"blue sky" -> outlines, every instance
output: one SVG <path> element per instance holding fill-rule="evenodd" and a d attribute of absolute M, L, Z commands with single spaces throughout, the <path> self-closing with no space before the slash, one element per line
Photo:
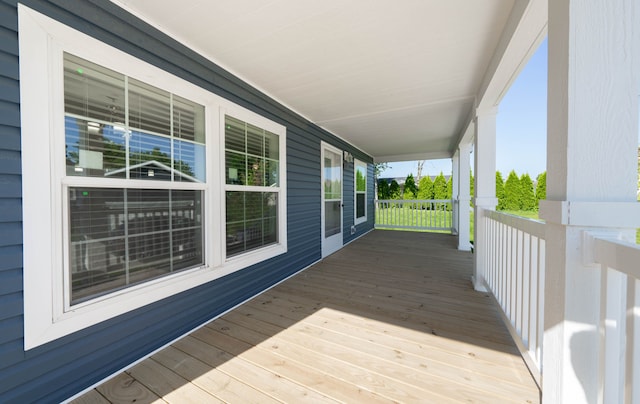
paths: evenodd
<path fill-rule="evenodd" d="M 534 179 L 539 174 L 546 170 L 546 108 L 547 86 L 547 40 L 545 39 L 513 84 L 501 102 L 497 117 L 496 150 L 496 169 L 502 172 L 504 179 L 512 169 L 519 175 L 527 173 Z M 398 162 L 390 163 L 391 167 L 382 173 L 382 177 L 406 177 L 409 173 L 416 174 L 417 162 Z M 451 159 L 426 161 L 423 170 L 423 174 L 436 175 L 441 171 L 447 174 L 451 173 Z"/>

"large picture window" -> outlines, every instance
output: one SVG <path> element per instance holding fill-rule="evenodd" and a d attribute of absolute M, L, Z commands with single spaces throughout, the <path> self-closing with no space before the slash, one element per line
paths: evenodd
<path fill-rule="evenodd" d="M 68 303 L 72 305 L 95 296 L 179 271 L 204 265 L 203 240 L 203 191 L 198 184 L 205 182 L 205 131 L 203 106 L 65 52 L 64 60 L 65 155 L 66 175 L 70 178 L 66 181 L 68 212 Z M 135 180 L 155 181 L 152 188 L 139 189 Z M 91 188 L 83 184 L 75 177 L 93 177 Z M 175 183 L 181 183 L 181 189 L 174 189 Z"/>
<path fill-rule="evenodd" d="M 354 182 L 355 196 L 354 194 L 355 202 L 355 225 L 367 221 L 366 197 L 367 187 L 367 164 L 359 160 L 355 160 L 354 167 Z"/>

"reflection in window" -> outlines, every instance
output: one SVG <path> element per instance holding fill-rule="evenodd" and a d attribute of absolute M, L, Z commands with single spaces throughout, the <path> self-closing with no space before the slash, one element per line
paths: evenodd
<path fill-rule="evenodd" d="M 354 165 L 355 171 L 355 215 L 356 223 L 366 221 L 366 194 L 367 172 L 367 167 L 366 163 L 356 160 Z"/>
<path fill-rule="evenodd" d="M 71 277 L 71 303 L 77 303 L 96 296 L 168 274 L 203 265 L 202 191 L 188 190 L 147 189 L 143 190 L 71 187 L 69 192 L 70 243 L 69 262 Z"/>
<path fill-rule="evenodd" d="M 225 154 L 226 158 L 225 175 L 227 184 L 259 186 L 279 186 L 279 136 L 270 132 L 227 115 L 225 119 Z"/>
<path fill-rule="evenodd" d="M 66 156 L 67 175 L 171 181 L 205 182 L 205 140 L 204 107 L 183 98 L 69 54 L 64 54 Z"/>
<path fill-rule="evenodd" d="M 68 242 L 69 300 L 71 305 L 136 284 L 173 273 L 204 265 L 203 240 L 203 189 L 194 187 L 205 180 L 205 110 L 203 106 L 75 56 L 64 53 L 64 59 L 66 175 L 72 177 L 94 177 L 96 187 L 68 186 Z M 131 180 L 147 180 L 158 181 L 154 189 L 138 189 L 130 187 Z M 172 189 L 174 182 L 189 182 L 180 186 L 193 189 Z M 100 183 L 100 178 L 121 179 L 121 183 L 107 182 Z"/>
<path fill-rule="evenodd" d="M 278 242 L 277 231 L 277 214 L 278 198 L 277 193 L 269 192 L 242 192 L 228 191 L 226 195 L 226 212 L 227 256 L 235 255 L 250 250 Z"/>
<path fill-rule="evenodd" d="M 227 187 L 226 198 L 226 255 L 231 256 L 278 242 L 278 230 L 279 176 L 279 136 L 261 128 L 232 117 L 225 116 L 225 175 Z M 244 189 L 251 185 L 251 190 Z"/>

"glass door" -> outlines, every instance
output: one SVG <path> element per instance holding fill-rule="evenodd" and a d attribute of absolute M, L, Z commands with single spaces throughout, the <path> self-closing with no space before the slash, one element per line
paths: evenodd
<path fill-rule="evenodd" d="M 324 257 L 331 254 L 341 248 L 343 244 L 342 223 L 342 151 L 324 143 L 322 145 L 322 244 L 322 256 Z"/>

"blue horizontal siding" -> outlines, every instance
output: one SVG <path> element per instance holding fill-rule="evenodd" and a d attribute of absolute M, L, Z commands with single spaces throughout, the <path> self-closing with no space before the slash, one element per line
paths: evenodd
<path fill-rule="evenodd" d="M 3 317 L 5 316 L 0 317 L 0 345 L 17 340 L 19 335 L 21 335 L 24 324 L 22 315 L 11 316 Z M 5 299 L 0 298 L 0 305 L 4 308 L 6 303 Z M 22 303 L 21 299 L 16 299 L 21 309 Z M 11 309 L 11 305 L 8 305 L 9 309 Z"/>
<path fill-rule="evenodd" d="M 0 3 L 0 27 L 6 28 L 11 32 L 17 32 L 18 28 L 17 13 L 16 9 L 10 5 L 6 3 Z"/>
<path fill-rule="evenodd" d="M 0 52 L 6 53 L 10 55 L 18 55 L 18 51 L 17 32 L 13 29 L 7 28 L 4 26 L 0 26 Z"/>
<path fill-rule="evenodd" d="M 4 269 L 14 269 L 22 267 L 22 245 L 14 245 L 4 246 L 0 245 L 0 275 L 4 275 Z"/>
<path fill-rule="evenodd" d="M 0 151 L 0 172 L 8 174 L 14 174 L 21 175 L 21 167 L 20 152 L 16 151 L 6 151 L 8 150 Z"/>
<path fill-rule="evenodd" d="M 320 163 L 320 143 L 325 141 L 351 153 L 364 161 L 371 161 L 370 157 L 303 118 L 169 37 L 105 0 L 90 0 L 79 2 L 64 0 L 23 0 L 24 4 L 46 15 L 281 124 L 287 127 L 287 188 L 288 252 L 284 254 L 217 280 L 136 310 L 28 351 L 23 351 L 22 228 L 19 92 L 19 70 L 17 8 L 15 0 L 0 0 L 0 402 L 58 402 L 99 381 L 170 341 L 316 261 L 321 258 L 320 209 L 321 204 Z"/>
<path fill-rule="evenodd" d="M 4 320 L 12 317 L 19 316 L 23 315 L 23 307 L 22 294 L 19 292 L 15 293 L 7 294 L 0 296 L 0 306 L 2 309 L 0 312 L 0 323 Z"/>
<path fill-rule="evenodd" d="M 6 382 L 6 386 L 10 386 L 8 382 L 4 380 L 7 374 L 12 371 L 14 365 L 19 363 L 25 359 L 25 355 L 23 351 L 23 342 L 21 338 L 19 339 L 14 339 L 5 343 L 0 343 L 0 358 L 3 358 L 0 362 L 0 372 L 4 378 L 0 383 L 0 387 Z M 13 402 L 3 398 L 3 402 Z M 5 391 L 7 387 L 5 387 L 1 391 Z"/>
<path fill-rule="evenodd" d="M 6 222 L 12 222 L 14 221 L 22 216 L 22 205 L 20 200 L 16 199 L 0 199 L 0 224 Z M 0 290 L 3 288 L 0 284 Z M 0 168 L 2 165 L 0 162 Z"/>
<path fill-rule="evenodd" d="M 0 76 L 0 100 L 7 101 L 15 103 L 19 103 L 19 87 L 18 82 L 14 79 Z"/>
<path fill-rule="evenodd" d="M 19 74 L 18 60 L 18 56 L 16 55 L 5 53 L 0 53 L 0 77 L 6 77 L 11 79 L 18 80 Z"/>
<path fill-rule="evenodd" d="M 11 245 L 22 245 L 22 222 L 6 222 L 4 223 L 0 223 L 0 245 L 10 246 Z"/>
<path fill-rule="evenodd" d="M 9 151 L 20 151 L 21 149 L 20 131 L 19 127 L 13 126 L 7 126 L 0 123 L 0 141 L 2 145 L 2 150 Z"/>
<path fill-rule="evenodd" d="M 3 122 L 5 125 L 19 127 L 20 123 L 19 107 L 17 101 L 6 101 L 0 99 L 0 122 Z"/>

